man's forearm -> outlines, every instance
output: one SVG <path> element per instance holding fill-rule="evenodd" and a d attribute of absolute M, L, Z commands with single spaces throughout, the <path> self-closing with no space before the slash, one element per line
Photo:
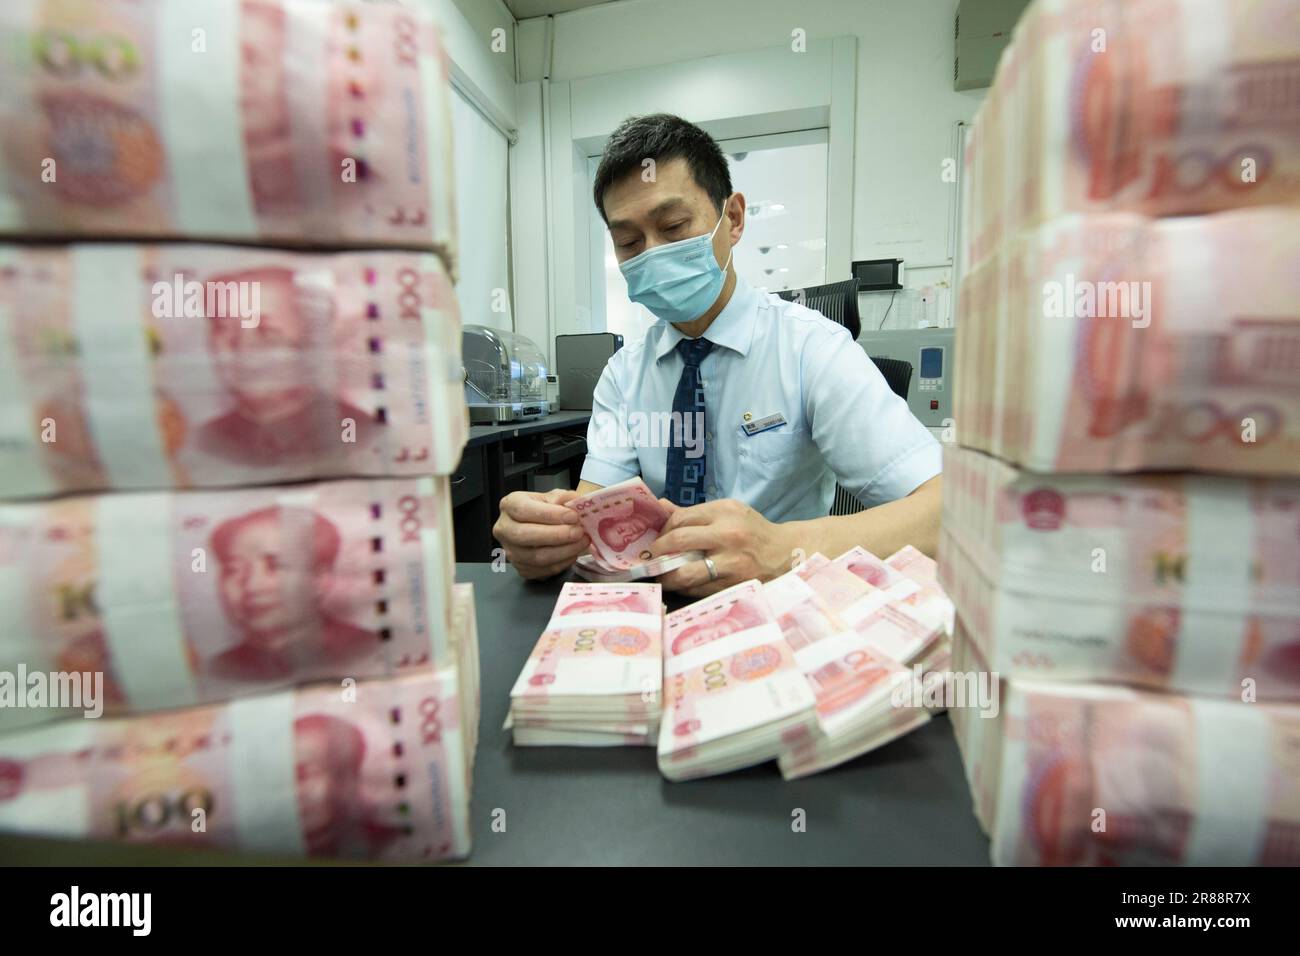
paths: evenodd
<path fill-rule="evenodd" d="M 909 544 L 931 557 L 936 554 L 942 497 L 941 476 L 935 476 L 905 497 L 852 515 L 834 516 L 781 524 L 782 530 L 788 532 L 792 548 L 801 548 L 807 555 L 818 551 L 832 559 L 858 544 L 882 558 Z"/>

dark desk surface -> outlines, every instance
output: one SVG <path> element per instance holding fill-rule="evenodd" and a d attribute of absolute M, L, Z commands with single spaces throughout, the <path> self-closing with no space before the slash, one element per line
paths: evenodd
<path fill-rule="evenodd" d="M 495 574 L 487 564 L 459 564 L 456 578 L 475 585 L 482 670 L 482 718 L 474 785 L 474 864 L 620 864 L 645 865 L 914 864 L 988 865 L 988 844 L 976 821 L 956 746 L 946 716 L 877 751 L 828 772 L 786 783 L 774 763 L 714 778 L 672 784 L 658 773 L 653 748 L 514 748 L 503 726 L 511 688 L 548 617 L 563 580 L 534 584 L 522 582 L 510 568 Z M 806 811 L 806 833 L 792 832 L 792 812 Z M 493 810 L 505 810 L 505 833 L 493 833 Z"/>
<path fill-rule="evenodd" d="M 471 425 L 466 447 L 473 447 L 503 440 L 521 435 L 552 430 L 562 427 L 587 423 L 592 415 L 590 410 L 562 410 L 538 419 L 501 425 Z"/>
<path fill-rule="evenodd" d="M 645 865 L 988 864 L 988 846 L 972 813 L 971 800 L 947 717 L 941 717 L 890 745 L 835 769 L 797 781 L 783 782 L 774 763 L 718 777 L 672 784 L 658 773 L 653 748 L 515 748 L 503 727 L 513 683 L 546 622 L 562 582 L 526 583 L 511 570 L 492 572 L 490 564 L 458 564 L 457 579 L 474 583 L 480 641 L 482 709 L 471 812 L 475 827 L 471 865 Z M 0 836 L 0 862 L 16 864 L 101 865 L 217 865 L 298 862 L 267 857 Z M 806 833 L 792 832 L 792 813 L 805 810 Z M 504 832 L 494 832 L 493 823 L 504 812 Z"/>

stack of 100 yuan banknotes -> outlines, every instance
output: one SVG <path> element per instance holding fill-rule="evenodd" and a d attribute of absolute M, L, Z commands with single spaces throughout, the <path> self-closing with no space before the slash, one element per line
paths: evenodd
<path fill-rule="evenodd" d="M 509 720 L 517 745 L 655 745 L 660 769 L 669 779 L 685 779 L 722 773 L 776 759 L 785 778 L 804 776 L 850 760 L 920 726 L 943 701 L 924 691 L 947 672 L 952 608 L 936 581 L 934 562 L 908 546 L 883 562 L 859 547 L 832 561 L 815 553 L 790 572 L 766 584 L 746 581 L 663 616 L 656 584 L 566 584 L 555 611 L 513 688 Z"/>
<path fill-rule="evenodd" d="M 455 578 L 448 482 L 466 439 L 455 272 L 448 67 L 436 26 L 412 8 L 289 0 L 62 0 L 16 0 L 0 7 L 0 506 L 0 832 L 406 862 L 463 857 L 469 852 L 469 800 L 478 717 L 478 660 L 472 590 Z"/>
<path fill-rule="evenodd" d="M 511 691 L 511 705 L 507 724 L 517 745 L 651 745 L 658 737 L 662 660 L 663 608 L 660 585 L 651 583 L 588 583 L 566 582 L 546 629 Z"/>
<path fill-rule="evenodd" d="M 1294 4 L 1283 0 L 1129 0 L 1035 0 L 1018 24 L 975 122 L 967 154 L 969 234 L 957 313 L 956 445 L 945 448 L 940 577 L 955 601 L 954 671 L 991 677 L 1001 706 L 986 713 L 950 709 L 978 817 L 990 835 L 993 861 L 1009 865 L 1300 864 L 1300 357 L 1300 115 L 1294 94 L 1300 51 Z"/>

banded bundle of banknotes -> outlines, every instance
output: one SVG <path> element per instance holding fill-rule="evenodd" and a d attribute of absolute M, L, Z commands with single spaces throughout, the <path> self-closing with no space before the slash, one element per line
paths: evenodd
<path fill-rule="evenodd" d="M 1119 471 L 1185 469 L 1272 475 L 1292 474 L 1300 457 L 1300 278 L 1300 208 L 1258 207 L 1203 216 L 1153 219 L 1122 212 L 1064 217 L 1015 235 L 961 281 L 955 396 L 956 429 L 959 442 L 1038 471 Z"/>
<path fill-rule="evenodd" d="M 815 554 L 795 570 L 763 586 L 797 666 L 814 690 L 816 725 L 801 728 L 785 738 L 778 762 L 787 780 L 827 769 L 877 748 L 927 722 L 932 713 L 943 710 L 942 695 L 936 695 L 949 668 L 953 605 L 938 583 L 936 563 L 909 545 L 883 561 L 859 547 L 832 561 Z"/>
<path fill-rule="evenodd" d="M 463 397 L 459 311 L 446 271 L 435 255 L 386 251 L 323 254 L 196 244 L 144 245 L 125 243 L 58 246 L 0 245 L 0 493 L 10 497 L 119 489 L 231 486 L 358 475 L 379 477 L 448 474 L 455 470 L 468 432 Z"/>
<path fill-rule="evenodd" d="M 981 823 L 991 837 L 994 862 L 1016 865 L 1197 864 L 1300 864 L 1300 599 L 1300 480 L 1191 474 L 1107 475 L 1031 474 L 971 449 L 945 448 L 945 497 L 940 550 L 941 577 L 958 610 L 952 668 L 963 697 L 949 710 Z"/>
<path fill-rule="evenodd" d="M 582 555 L 575 564 L 576 573 L 587 580 L 608 583 L 634 581 L 658 576 L 704 557 L 703 552 L 694 551 L 653 556 L 649 549 L 669 518 L 669 512 L 639 476 L 601 489 L 569 502 L 567 506 L 577 514 L 590 542 L 591 553 Z"/>
<path fill-rule="evenodd" d="M 971 129 L 963 162 L 968 185 L 963 213 L 964 253 L 967 268 L 974 268 L 1015 233 L 1064 216 L 1124 210 L 1153 218 L 1207 213 L 1247 206 L 1295 204 L 1300 198 L 1300 116 L 1293 97 L 1296 77 L 1294 3 L 1284 0 L 1035 0 L 1020 17 Z"/>
<path fill-rule="evenodd" d="M 506 725 L 518 746 L 557 745 L 580 746 L 653 745 L 659 730 L 664 610 L 660 585 L 649 583 L 592 583 L 566 582 L 547 627 L 511 691 L 511 706 Z"/>
<path fill-rule="evenodd" d="M 0 8 L 0 657 L 0 832 L 326 857 L 419 862 L 466 856 L 479 707 L 477 637 L 471 588 L 456 584 L 448 481 L 468 436 L 460 354 L 447 63 L 436 27 L 415 8 L 296 0 L 16 0 Z"/>
<path fill-rule="evenodd" d="M 203 704 L 318 680 L 394 677 L 448 659 L 454 568 L 448 479 L 436 478 L 333 482 L 206 491 L 108 494 L 0 504 L 0 671 L 68 673 L 99 686 L 98 700 L 107 715 Z M 27 707 L 0 707 L 0 731 L 75 714 L 87 708 Z"/>
<path fill-rule="evenodd" d="M 993 686 L 978 693 L 998 702 L 996 707 L 955 706 L 949 711 L 972 790 L 977 817 L 990 836 L 993 862 L 1006 865 L 1177 865 L 1225 866 L 1300 865 L 1300 703 L 1243 703 L 1238 699 L 1188 696 L 1139 690 L 1115 684 L 1013 679 L 999 681 L 993 669 Z M 959 675 L 991 674 L 960 616 L 954 641 L 954 672 Z M 978 701 L 969 689 L 966 700 Z"/>
<path fill-rule="evenodd" d="M 1041 471 L 1120 471 L 1185 468 L 1246 474 L 1288 474 L 1300 456 L 1300 326 L 1296 261 L 1300 251 L 1300 111 L 1293 96 L 1300 66 L 1293 0 L 1036 0 L 1022 16 L 975 121 L 964 158 L 963 263 L 958 325 L 955 420 L 960 442 Z"/>
<path fill-rule="evenodd" d="M 0 9 L 0 90 L 0 234 L 68 238 L 200 239 L 335 248 L 389 247 L 440 252 L 454 275 L 455 231 L 449 67 L 437 27 L 413 7 L 278 0 L 9 0 Z"/>
<path fill-rule="evenodd" d="M 420 862 L 468 856 L 470 848 L 469 802 L 478 722 L 477 651 L 471 586 L 457 584 L 448 658 L 428 660 L 399 678 L 321 682 L 195 708 L 100 720 L 69 719 L 24 732 L 0 735 L 0 832 L 328 858 L 337 857 L 396 862 Z"/>
<path fill-rule="evenodd" d="M 924 723 L 943 703 L 928 690 L 947 671 L 952 607 L 937 582 L 934 562 L 908 546 L 884 562 L 858 547 L 832 561 L 815 553 L 790 572 L 766 584 L 749 580 L 664 616 L 657 584 L 566 584 L 552 618 L 514 686 L 508 725 L 520 745 L 656 745 L 661 772 L 673 781 L 718 774 L 776 759 L 787 780 L 827 769 L 876 748 Z"/>
<path fill-rule="evenodd" d="M 946 585 L 983 657 L 1003 676 L 1053 679 L 1117 681 L 1152 689 L 1235 696 L 1247 688 L 1259 699 L 1300 699 L 1300 479 L 1246 478 L 1185 473 L 1120 476 L 1030 473 L 971 449 L 947 446 L 944 459 L 945 493 L 940 553 Z"/>
<path fill-rule="evenodd" d="M 952 682 L 968 691 L 950 710 L 979 819 L 990 835 L 994 862 L 1010 864 L 1300 864 L 1300 313 L 1300 115 L 1293 92 L 1300 69 L 1300 32 L 1279 25 L 1294 22 L 1294 5 L 1281 0 L 1132 0 L 1036 0 L 1019 23 L 976 124 L 967 155 L 969 238 L 958 308 L 957 447 L 946 447 L 939 576 L 956 604 Z"/>

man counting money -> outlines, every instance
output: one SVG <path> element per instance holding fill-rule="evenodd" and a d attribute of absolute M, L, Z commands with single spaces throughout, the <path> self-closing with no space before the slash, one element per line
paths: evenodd
<path fill-rule="evenodd" d="M 731 251 L 744 232 L 746 201 L 732 187 L 726 158 L 709 134 L 676 116 L 661 114 L 627 120 L 612 134 L 597 172 L 593 197 L 608 226 L 631 300 L 645 305 L 659 320 L 642 339 L 613 355 L 595 389 L 586 458 L 577 491 L 514 492 L 503 498 L 494 534 L 523 578 L 546 578 L 567 568 L 590 547 L 575 513 L 563 505 L 581 495 L 639 475 L 673 513 L 652 547 L 653 555 L 698 549 L 707 555 L 659 578 L 665 588 L 699 597 L 748 579 L 768 580 L 788 570 L 798 550 L 837 555 L 857 544 L 884 555 L 910 543 L 930 555 L 935 550 L 941 498 L 941 447 L 895 394 L 846 329 L 814 311 L 750 287 L 733 269 Z M 837 480 L 869 509 L 850 516 L 827 516 Z M 635 427 L 638 422 L 667 420 L 669 428 Z"/>

